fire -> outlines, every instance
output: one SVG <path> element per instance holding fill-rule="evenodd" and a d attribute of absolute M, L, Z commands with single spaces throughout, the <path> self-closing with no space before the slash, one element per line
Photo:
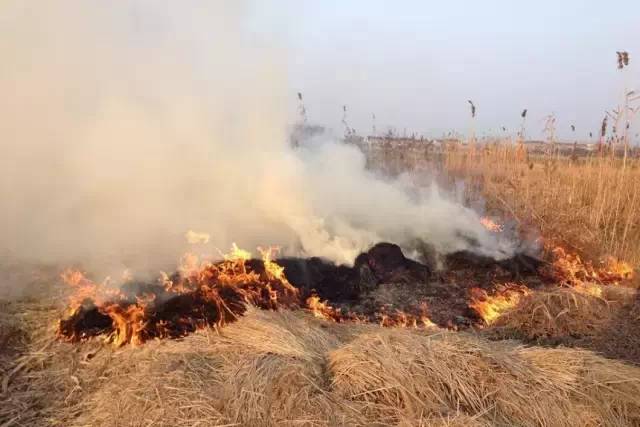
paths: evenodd
<path fill-rule="evenodd" d="M 487 324 L 491 324 L 506 312 L 515 307 L 520 301 L 522 297 L 528 295 L 530 292 L 526 287 L 512 283 L 508 283 L 491 295 L 484 290 L 479 288 L 471 288 L 471 301 L 469 305 Z"/>
<path fill-rule="evenodd" d="M 117 347 L 130 343 L 135 345 L 143 343 L 143 332 L 146 325 L 145 314 L 145 305 L 133 304 L 128 306 L 124 306 L 115 303 L 106 306 L 105 310 L 113 321 L 112 325 L 115 332 L 111 338 L 114 345 Z"/>
<path fill-rule="evenodd" d="M 480 219 L 480 223 L 488 230 L 495 233 L 502 232 L 504 228 L 503 225 L 500 224 L 494 221 L 488 217 L 483 217 Z"/>
<path fill-rule="evenodd" d="M 573 288 L 578 292 L 599 298 L 603 298 L 603 287 L 595 283 L 589 282 L 584 282 L 577 285 Z"/>
<path fill-rule="evenodd" d="M 389 327 L 414 328 L 414 329 L 421 328 L 429 328 L 437 326 L 425 315 L 419 315 L 409 314 L 401 310 L 397 310 L 391 314 L 380 314 L 380 320 L 379 322 L 380 326 Z"/>
<path fill-rule="evenodd" d="M 578 254 L 572 253 L 560 247 L 553 247 L 552 252 L 553 256 L 550 278 L 561 286 L 568 286 L 581 293 L 600 298 L 603 297 L 604 286 L 611 285 L 616 285 L 633 278 L 634 271 L 628 264 L 610 257 L 598 266 L 594 266 L 591 262 L 583 260 Z M 523 296 L 529 295 L 532 291 L 525 286 L 513 283 L 507 283 L 491 293 L 479 288 L 471 288 L 471 301 L 468 305 L 488 324 L 492 324 L 502 315 L 516 306 L 521 300 Z"/>
<path fill-rule="evenodd" d="M 554 258 L 553 266 L 555 278 L 565 284 L 574 287 L 584 286 L 588 282 L 593 282 L 605 285 L 616 285 L 634 278 L 634 270 L 629 264 L 612 257 L 607 257 L 599 267 L 594 267 L 592 263 L 588 261 L 583 261 L 579 255 L 569 253 L 561 247 L 554 247 L 552 251 Z"/>
<path fill-rule="evenodd" d="M 182 257 L 177 271 L 172 274 L 162 272 L 155 283 L 141 283 L 133 281 L 128 271 L 117 284 L 108 279 L 101 283 L 94 282 L 80 271 L 68 270 L 61 275 L 70 288 L 69 312 L 58 324 L 58 336 L 64 340 L 74 342 L 98 336 L 115 345 L 140 344 L 151 339 L 181 337 L 204 327 L 218 327 L 234 321 L 244 314 L 248 305 L 269 310 L 307 308 L 317 318 L 333 322 L 375 323 L 385 327 L 426 328 L 433 326 L 427 304 L 417 302 L 400 310 L 392 304 L 382 304 L 373 299 L 363 304 L 353 306 L 330 302 L 314 294 L 301 295 L 300 291 L 289 282 L 284 267 L 275 261 L 277 247 L 258 248 L 262 260 L 252 258 L 252 254 L 233 244 L 231 251 L 216 261 L 188 253 Z M 633 277 L 634 271 L 623 262 L 610 258 L 597 267 L 558 247 L 554 249 L 554 261 L 542 270 L 557 283 L 597 297 L 602 297 L 604 285 L 619 283 Z M 471 300 L 468 305 L 487 324 L 491 324 L 503 314 L 517 305 L 530 291 L 524 284 L 508 283 L 495 286 L 505 277 L 489 269 L 490 276 L 482 287 L 470 289 Z M 432 307 L 441 325 L 443 311 L 436 300 Z M 496 290 L 487 291 L 490 282 Z M 293 269 L 292 278 L 299 274 Z"/>
<path fill-rule="evenodd" d="M 232 245 L 232 251 L 228 254 L 223 254 L 223 258 L 228 261 L 238 261 L 245 262 L 251 259 L 251 253 L 238 247 L 235 242 Z"/>
<path fill-rule="evenodd" d="M 587 281 L 596 281 L 598 278 L 595 270 L 590 262 L 584 262 L 579 255 L 566 252 L 562 247 L 555 247 L 552 251 L 554 259 L 553 266 L 554 267 L 555 279 L 569 286 L 578 286 Z"/>
<path fill-rule="evenodd" d="M 184 254 L 176 273 L 170 275 L 162 271 L 156 283 L 135 283 L 127 274 L 120 286 L 111 286 L 109 281 L 98 283 L 91 281 L 80 271 L 67 270 L 63 275 L 63 280 L 73 289 L 69 298 L 70 311 L 67 316 L 59 321 L 57 333 L 61 339 L 74 342 L 97 336 L 103 336 L 106 341 L 118 347 L 127 344 L 137 345 L 151 339 L 180 337 L 201 328 L 222 326 L 237 319 L 245 313 L 247 304 L 263 309 L 298 308 L 303 305 L 299 290 L 288 281 L 283 267 L 273 260 L 279 248 L 258 249 L 262 256 L 261 261 L 252 258 L 251 253 L 233 245 L 229 254 L 223 254 L 221 262 L 203 259 L 191 253 Z M 407 312 L 384 306 L 367 314 L 359 313 L 334 307 L 315 294 L 306 298 L 306 305 L 315 316 L 324 320 L 338 322 L 378 323 L 382 326 L 415 328 L 435 326 L 429 318 L 426 303 Z"/>
<path fill-rule="evenodd" d="M 313 295 L 308 297 L 306 301 L 307 306 L 314 316 L 314 317 L 325 320 L 329 320 L 339 322 L 342 318 L 342 316 L 339 309 L 335 309 L 328 304 L 328 301 L 322 301 L 318 295 Z"/>
<path fill-rule="evenodd" d="M 108 277 L 102 284 L 97 284 L 87 278 L 84 273 L 78 270 L 68 269 L 61 274 L 62 281 L 75 289 L 69 298 L 69 305 L 72 310 L 83 304 L 84 301 L 90 299 L 95 301 L 99 304 L 102 304 L 109 300 L 116 300 L 121 298 L 122 296 L 119 290 L 109 286 L 110 279 Z"/>
<path fill-rule="evenodd" d="M 395 310 L 390 313 L 386 312 L 385 307 L 381 307 L 380 311 L 368 316 L 363 314 L 359 314 L 349 311 L 343 313 L 340 308 L 336 308 L 331 306 L 328 301 L 322 301 L 317 295 L 313 295 L 306 299 L 307 306 L 314 316 L 320 319 L 341 323 L 342 322 L 369 323 L 374 322 L 384 327 L 418 328 L 421 327 L 428 328 L 437 326 L 429 319 L 426 304 L 422 303 L 418 309 L 416 314 L 412 314 L 399 310 Z"/>
<path fill-rule="evenodd" d="M 201 261 L 193 253 L 183 256 L 178 272 L 172 276 L 162 272 L 157 284 L 144 284 L 126 283 L 118 289 L 92 282 L 79 271 L 65 271 L 62 279 L 74 289 L 69 299 L 70 315 L 58 323 L 58 336 L 69 341 L 77 341 L 93 336 L 104 335 L 107 341 L 119 346 L 129 343 L 138 344 L 152 338 L 179 337 L 203 327 L 223 325 L 236 319 L 243 314 L 249 304 L 265 309 L 293 308 L 299 305 L 299 292 L 285 278 L 283 269 L 272 261 L 273 249 L 262 251 L 264 259 L 262 263 L 251 261 L 251 254 L 234 245 L 231 252 L 221 262 Z"/>
<path fill-rule="evenodd" d="M 599 270 L 599 274 L 600 278 L 604 281 L 619 281 L 630 280 L 634 278 L 635 273 L 633 268 L 627 263 L 610 256 L 606 258 L 603 267 Z"/>
<path fill-rule="evenodd" d="M 280 266 L 276 262 L 272 261 L 273 256 L 280 250 L 276 247 L 271 247 L 266 249 L 258 248 L 258 250 L 261 254 L 265 270 L 270 277 L 274 279 L 282 281 L 284 283 L 289 283 L 284 274 L 284 267 Z"/>

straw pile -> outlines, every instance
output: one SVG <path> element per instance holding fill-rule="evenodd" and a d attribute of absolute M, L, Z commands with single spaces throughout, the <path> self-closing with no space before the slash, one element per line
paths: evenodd
<path fill-rule="evenodd" d="M 567 288 L 560 288 L 552 290 L 535 292 L 523 297 L 515 308 L 501 315 L 492 325 L 493 335 L 502 338 L 512 338 L 550 342 L 569 336 L 576 337 L 593 336 L 610 319 L 612 311 L 609 302 L 601 297 Z"/>
<path fill-rule="evenodd" d="M 20 370 L 12 376 L 0 401 L 0 425 L 121 426 L 178 426 L 241 425 L 246 426 L 301 425 L 498 426 L 555 426 L 638 425 L 640 421 L 640 368 L 603 358 L 586 350 L 525 348 L 512 341 L 493 342 L 468 333 L 390 329 L 370 325 L 328 324 L 301 312 L 267 312 L 252 309 L 239 321 L 219 331 L 203 330 L 182 340 L 152 341 L 142 346 L 113 349 L 98 342 L 71 344 L 47 341 L 53 332 L 50 327 L 23 352 Z"/>
<path fill-rule="evenodd" d="M 330 364 L 335 392 L 345 398 L 362 403 L 367 418 L 382 420 L 386 425 L 410 420 L 418 424 L 423 414 L 446 414 L 457 410 L 493 425 L 550 425 L 554 426 L 637 425 L 640 421 L 640 398 L 636 395 L 640 390 L 640 369 L 622 363 L 606 360 L 586 350 L 525 348 L 510 342 L 492 343 L 468 334 L 444 333 L 428 337 L 421 337 L 408 331 L 384 331 L 364 335 L 330 354 Z"/>
<path fill-rule="evenodd" d="M 637 361 L 636 352 L 623 349 L 625 342 L 631 340 L 635 342 L 639 335 L 636 312 L 638 308 L 636 300 L 636 291 L 628 288 L 600 286 L 592 284 L 587 287 L 569 288 L 558 288 L 550 290 L 533 292 L 523 297 L 517 306 L 504 313 L 494 321 L 486 334 L 493 339 L 516 339 L 544 345 L 576 345 L 597 350 L 613 357 Z"/>

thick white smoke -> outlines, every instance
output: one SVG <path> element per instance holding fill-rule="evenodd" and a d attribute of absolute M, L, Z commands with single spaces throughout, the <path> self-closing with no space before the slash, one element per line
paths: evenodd
<path fill-rule="evenodd" d="M 475 213 L 430 191 L 422 200 L 412 199 L 395 184 L 378 180 L 365 171 L 363 156 L 354 149 L 329 141 L 296 151 L 290 148 L 287 136 L 289 94 L 286 75 L 287 51 L 251 25 L 251 3 L 220 1 L 83 1 L 28 2 L 9 0 L 0 4 L 0 94 L 0 200 L 0 249 L 12 257 L 58 263 L 83 262 L 94 266 L 155 268 L 171 262 L 184 250 L 186 231 L 193 230 L 210 234 L 209 248 L 227 249 L 233 241 L 246 248 L 275 244 L 304 254 L 323 256 L 339 262 L 351 262 L 358 252 L 382 239 L 402 243 L 419 236 L 444 251 L 473 247 L 484 252 L 496 251 L 495 242 L 479 223 Z"/>

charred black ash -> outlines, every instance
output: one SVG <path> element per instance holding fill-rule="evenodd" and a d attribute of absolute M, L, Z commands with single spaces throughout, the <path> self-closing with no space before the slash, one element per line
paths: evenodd
<path fill-rule="evenodd" d="M 542 283 L 538 269 L 546 263 L 531 255 L 519 254 L 507 259 L 497 260 L 470 252 L 457 252 L 445 255 L 442 269 L 407 258 L 398 245 L 382 242 L 357 257 L 353 266 L 337 265 L 317 257 L 305 258 L 281 258 L 274 261 L 283 267 L 288 284 L 268 276 L 263 260 L 246 260 L 245 268 L 255 276 L 237 284 L 228 284 L 218 280 L 215 265 L 200 283 L 176 273 L 169 277 L 173 283 L 190 285 L 186 291 L 176 293 L 160 284 L 131 282 L 122 286 L 118 297 L 99 306 L 89 298 L 59 323 L 59 335 L 70 342 L 104 334 L 115 334 L 120 343 L 131 342 L 133 333 L 139 342 L 155 338 L 178 338 L 206 326 L 221 325 L 234 321 L 245 313 L 247 303 L 263 309 L 303 308 L 308 297 L 317 296 L 343 313 L 351 313 L 344 318 L 384 322 L 387 316 L 400 313 L 420 318 L 426 316 L 439 326 L 456 329 L 465 328 L 479 322 L 477 315 L 469 307 L 470 290 L 475 288 L 490 289 L 515 281 L 533 287 Z M 131 326 L 122 327 L 123 322 L 131 322 Z"/>

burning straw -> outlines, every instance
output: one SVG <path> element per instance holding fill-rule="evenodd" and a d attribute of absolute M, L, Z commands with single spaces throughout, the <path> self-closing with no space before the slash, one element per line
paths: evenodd
<path fill-rule="evenodd" d="M 104 335 L 107 341 L 119 346 L 129 343 L 138 344 L 154 338 L 180 337 L 204 327 L 221 326 L 235 320 L 245 312 L 247 305 L 272 310 L 297 307 L 299 303 L 299 291 L 289 283 L 283 273 L 283 268 L 273 262 L 271 249 L 262 251 L 263 258 L 261 263 L 251 262 L 249 253 L 234 246 L 233 251 L 220 262 L 200 262 L 192 255 L 185 256 L 179 272 L 171 276 L 163 275 L 161 282 L 154 285 L 128 283 L 117 289 L 92 282 L 76 271 L 66 271 L 62 278 L 75 289 L 70 298 L 69 315 L 60 321 L 58 327 L 58 336 L 67 341 L 76 342 L 93 336 Z"/>

